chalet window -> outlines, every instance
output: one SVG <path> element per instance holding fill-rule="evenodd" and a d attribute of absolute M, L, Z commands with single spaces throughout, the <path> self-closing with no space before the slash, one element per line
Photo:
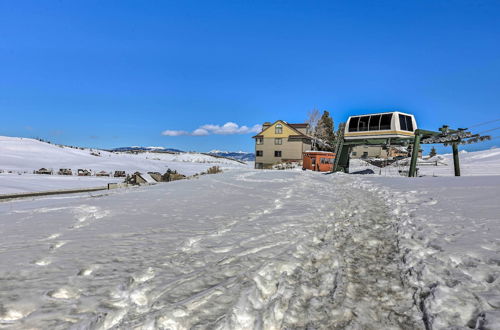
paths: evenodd
<path fill-rule="evenodd" d="M 263 163 L 256 163 L 255 166 L 256 169 L 263 169 Z"/>
<path fill-rule="evenodd" d="M 264 143 L 264 139 L 262 138 L 256 138 L 256 144 L 258 145 L 262 145 Z"/>
<path fill-rule="evenodd" d="M 277 124 L 275 127 L 275 134 L 282 134 L 283 128 L 281 124 Z"/>
<path fill-rule="evenodd" d="M 381 116 L 380 125 L 380 130 L 390 130 L 391 128 L 391 123 L 393 114 L 392 113 L 390 114 L 384 114 Z"/>
<path fill-rule="evenodd" d="M 352 156 L 356 156 L 357 154 L 357 152 L 352 152 Z"/>
<path fill-rule="evenodd" d="M 282 152 L 280 151 L 275 151 L 274 154 L 275 157 L 281 157 L 282 156 Z"/>
<path fill-rule="evenodd" d="M 282 145 L 282 138 L 275 138 L 275 139 L 274 142 L 275 140 L 275 145 Z"/>
<path fill-rule="evenodd" d="M 261 150 L 257 150 L 256 153 L 257 158 L 258 157 L 262 157 L 263 155 L 263 151 Z"/>

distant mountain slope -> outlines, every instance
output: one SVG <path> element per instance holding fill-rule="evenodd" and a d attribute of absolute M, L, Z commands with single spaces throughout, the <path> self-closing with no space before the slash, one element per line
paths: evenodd
<path fill-rule="evenodd" d="M 108 150 L 111 151 L 121 152 L 134 151 L 156 151 L 163 152 L 161 151 L 168 152 L 175 152 L 179 153 L 184 151 L 181 150 L 172 148 L 156 147 L 149 147 L 134 146 L 130 147 L 121 147 L 110 149 Z"/>
<path fill-rule="evenodd" d="M 95 172 L 104 170 L 108 172 L 117 170 L 121 170 L 131 173 L 138 171 L 142 172 L 157 171 L 162 173 L 169 169 L 176 170 L 183 174 L 189 175 L 201 172 L 214 165 L 225 167 L 238 167 L 245 166 L 240 163 L 229 159 L 213 157 L 209 155 L 197 153 L 180 153 L 176 154 L 145 151 L 137 154 L 122 152 L 111 152 L 103 150 L 56 145 L 30 138 L 8 137 L 0 136 L 0 170 L 19 172 L 31 172 L 42 167 L 54 169 L 56 171 L 61 168 L 71 168 L 75 173 L 78 168 L 89 169 Z"/>
<path fill-rule="evenodd" d="M 240 151 L 236 152 L 226 151 L 217 150 L 213 150 L 208 153 L 209 154 L 224 157 L 236 159 L 243 161 L 254 161 L 255 159 L 255 154 L 253 153 L 246 152 Z"/>

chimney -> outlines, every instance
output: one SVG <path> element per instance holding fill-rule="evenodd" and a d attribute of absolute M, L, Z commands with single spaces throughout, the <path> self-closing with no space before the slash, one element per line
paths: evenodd
<path fill-rule="evenodd" d="M 262 130 L 264 130 L 271 126 L 272 124 L 269 122 L 265 122 L 262 126 Z"/>

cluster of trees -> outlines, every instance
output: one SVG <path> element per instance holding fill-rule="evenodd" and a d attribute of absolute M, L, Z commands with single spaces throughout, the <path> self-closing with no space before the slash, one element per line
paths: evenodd
<path fill-rule="evenodd" d="M 328 151 L 334 151 L 334 147 L 336 142 L 336 137 L 339 136 L 335 133 L 334 126 L 334 122 L 329 112 L 325 110 L 321 116 L 319 109 L 314 109 L 309 111 L 307 115 L 308 118 L 306 122 L 309 124 L 309 134 L 314 138 L 312 146 L 313 150 Z"/>

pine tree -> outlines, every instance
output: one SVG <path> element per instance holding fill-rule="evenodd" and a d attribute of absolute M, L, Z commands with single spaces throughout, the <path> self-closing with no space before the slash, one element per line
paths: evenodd
<path fill-rule="evenodd" d="M 432 147 L 430 151 L 429 155 L 431 158 L 437 155 L 437 151 L 436 151 L 435 147 Z"/>
<path fill-rule="evenodd" d="M 315 137 L 319 140 L 318 147 L 319 150 L 330 151 L 332 150 L 335 143 L 334 123 L 328 111 L 324 111 L 324 112 L 317 124 L 315 133 Z"/>

